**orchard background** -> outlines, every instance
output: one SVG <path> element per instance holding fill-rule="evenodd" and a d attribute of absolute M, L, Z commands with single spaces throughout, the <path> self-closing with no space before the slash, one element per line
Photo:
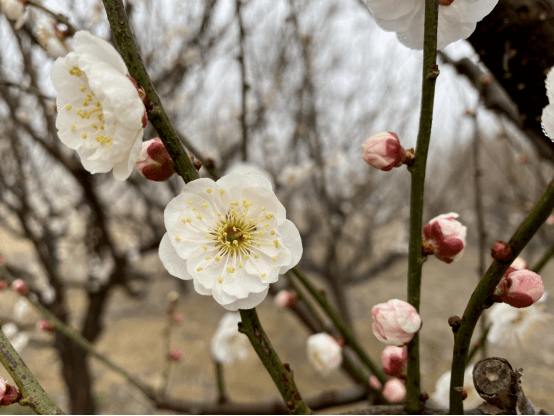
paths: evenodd
<path fill-rule="evenodd" d="M 182 3 L 148 0 L 126 2 L 126 10 L 147 71 L 186 149 L 204 164 L 199 175 L 224 174 L 248 165 L 264 171 L 301 234 L 304 250 L 299 266 L 335 305 L 375 362 L 384 348 L 371 331 L 371 306 L 394 298 L 406 299 L 410 176 L 404 167 L 386 173 L 372 169 L 362 161 L 360 146 L 368 136 L 384 130 L 396 132 L 405 148 L 415 147 L 418 124 L 422 55 L 399 45 L 394 35 L 378 29 L 364 3 L 356 1 L 258 1 L 211 0 Z M 177 175 L 162 184 L 149 182 L 134 172 L 126 182 L 115 181 L 111 173 L 91 175 L 84 170 L 74 152 L 60 144 L 55 125 L 55 92 L 48 77 L 53 60 L 40 28 L 49 14 L 30 4 L 22 27 L 0 16 L 0 254 L 6 262 L 0 269 L 1 278 L 23 278 L 47 308 L 143 384 L 159 389 L 167 379 L 166 396 L 184 401 L 183 408 L 195 413 L 218 400 L 217 382 L 209 345 L 224 310 L 211 298 L 195 294 L 192 284 L 170 276 L 159 261 L 158 246 L 164 232 L 163 209 L 183 185 Z M 461 260 L 448 265 L 430 257 L 423 269 L 420 343 L 422 390 L 432 394 L 439 377 L 451 367 L 453 339 L 447 319 L 461 314 L 482 273 L 490 262 L 490 248 L 497 239 L 507 241 L 543 192 L 553 174 L 554 146 L 542 133 L 537 117 L 547 101 L 544 89 L 545 71 L 554 65 L 554 5 L 551 1 L 501 2 L 468 40 L 453 43 L 439 53 L 436 105 L 426 180 L 424 223 L 442 213 L 457 212 L 468 231 L 466 248 Z M 93 359 L 66 337 L 36 330 L 39 313 L 19 305 L 15 292 L 0 291 L 0 321 L 14 324 L 29 340 L 19 353 L 45 389 L 65 412 L 77 414 L 109 413 L 165 413 L 126 380 Z M 310 333 L 296 315 L 270 301 L 278 289 L 288 286 L 284 275 L 257 311 L 280 359 L 290 364 L 304 400 L 329 391 L 351 390 L 356 384 L 341 372 L 321 378 L 306 360 L 306 340 Z M 505 346 L 487 344 L 487 355 L 506 358 L 515 367 L 524 367 L 524 391 L 538 408 L 551 409 L 550 391 L 554 378 L 554 320 L 529 331 L 527 338 Z M 223 368 L 228 399 L 241 403 L 280 402 L 279 393 L 251 347 L 249 359 Z M 111 33 L 101 1 L 43 1 L 47 9 L 65 14 L 71 24 L 58 29 L 83 29 L 110 41 Z M 167 339 L 165 335 L 167 296 L 172 290 L 181 294 L 175 310 L 186 318 L 172 329 L 170 347 L 184 351 L 183 358 L 166 372 Z M 547 221 L 520 255 L 534 266 L 554 242 L 554 221 Z M 554 293 L 551 263 L 540 272 L 546 292 Z M 483 220 L 485 245 L 479 245 L 478 219 Z M 144 133 L 145 140 L 157 136 L 150 123 Z M 347 409 L 364 409 L 368 404 L 361 399 Z M 523 48 L 533 37 L 542 39 L 532 48 Z M 544 312 L 552 313 L 553 301 L 547 297 Z M 346 408 L 329 407 L 321 412 L 340 412 Z"/>

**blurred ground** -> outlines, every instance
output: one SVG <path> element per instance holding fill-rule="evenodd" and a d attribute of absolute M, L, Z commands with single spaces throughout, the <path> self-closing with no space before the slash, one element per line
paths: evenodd
<path fill-rule="evenodd" d="M 130 299 L 122 290 L 116 290 L 111 296 L 105 319 L 105 329 L 97 345 L 98 350 L 141 380 L 153 385 L 160 383 L 165 354 L 164 342 L 161 336 L 165 322 L 166 295 L 169 291 L 177 289 L 178 280 L 165 273 L 158 258 L 154 255 L 143 260 L 142 268 L 150 272 L 154 279 L 143 300 Z M 460 261 L 448 265 L 431 258 L 424 266 L 424 271 L 421 313 L 424 324 L 421 332 L 422 370 L 422 389 L 432 394 L 437 378 L 449 369 L 453 342 L 447 319 L 453 315 L 461 315 L 476 282 L 476 251 L 468 248 Z M 215 373 L 209 352 L 210 340 L 224 311 L 212 298 L 192 293 L 183 297 L 176 310 L 185 316 L 185 322 L 173 333 L 172 347 L 184 350 L 183 360 L 173 366 L 168 390 L 169 396 L 181 399 L 215 401 L 217 396 Z M 340 373 L 322 379 L 306 360 L 305 343 L 308 334 L 293 315 L 278 308 L 269 297 L 258 308 L 260 318 L 275 348 L 283 360 L 290 363 L 298 386 L 304 397 L 311 397 L 326 390 L 346 388 L 351 385 L 349 379 Z M 554 319 L 527 341 L 527 349 L 489 347 L 489 355 L 507 358 L 514 367 L 524 367 L 523 385 L 528 396 L 538 408 L 550 410 L 554 375 Z M 401 261 L 386 274 L 350 288 L 351 308 L 358 338 L 377 363 L 384 345 L 377 341 L 371 330 L 371 306 L 395 298 L 406 300 L 406 277 L 407 261 Z M 124 379 L 91 358 L 94 388 L 101 414 L 169 414 L 162 411 L 156 411 L 137 389 L 125 383 Z M 23 318 L 31 334 L 31 342 L 21 355 L 46 390 L 53 396 L 64 410 L 68 409 L 64 385 L 59 373 L 60 364 L 55 350 L 50 347 L 52 336 L 32 329 L 39 316 L 32 313 Z M 232 400 L 239 402 L 253 402 L 280 397 L 277 390 L 252 349 L 249 360 L 225 367 L 225 378 L 228 394 Z M 81 318 L 86 299 L 79 289 L 70 289 L 68 299 L 77 324 Z M 0 311 L 2 319 L 6 319 L 18 298 L 9 290 L 0 294 Z M 554 265 L 550 264 L 541 275 L 547 291 L 554 293 Z M 14 246 L 7 259 L 14 261 L 25 260 L 25 251 Z M 548 311 L 554 311 L 554 301 L 548 299 Z M 365 404 L 359 403 L 348 408 L 363 408 Z M 0 367 L 0 375 L 6 378 L 8 373 Z M 9 412 L 18 411 L 10 406 Z M 338 412 L 338 408 L 325 413 Z"/>

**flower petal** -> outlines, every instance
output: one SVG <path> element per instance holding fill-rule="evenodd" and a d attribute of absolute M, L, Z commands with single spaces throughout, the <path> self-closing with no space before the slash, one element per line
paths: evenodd
<path fill-rule="evenodd" d="M 171 243 L 168 233 L 165 233 L 160 243 L 159 250 L 159 255 L 162 262 L 164 266 L 170 274 L 174 276 L 184 280 L 188 280 L 193 279 L 189 272 L 188 274 L 187 267 L 187 262 L 178 255 L 175 249 Z"/>
<path fill-rule="evenodd" d="M 86 31 L 79 31 L 74 35 L 73 42 L 73 47 L 76 52 L 83 53 L 88 53 L 93 55 L 117 69 L 122 74 L 127 74 L 127 68 L 123 60 L 112 45 L 105 41 L 93 35 Z"/>

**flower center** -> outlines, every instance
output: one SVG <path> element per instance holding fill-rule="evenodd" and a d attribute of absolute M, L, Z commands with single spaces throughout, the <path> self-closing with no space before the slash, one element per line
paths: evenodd
<path fill-rule="evenodd" d="M 94 92 L 90 90 L 86 77 L 83 72 L 79 67 L 74 66 L 69 71 L 70 76 L 75 76 L 82 80 L 84 85 L 79 88 L 76 95 L 84 98 L 81 104 L 84 108 L 78 108 L 74 109 L 72 105 L 69 104 L 64 107 L 68 111 L 74 110 L 77 115 L 83 120 L 83 123 L 70 126 L 71 131 L 81 135 L 82 139 L 93 139 L 101 145 L 109 144 L 109 149 L 113 144 L 113 139 L 104 134 L 105 127 L 105 123 L 102 106 L 100 102 L 96 97 Z"/>

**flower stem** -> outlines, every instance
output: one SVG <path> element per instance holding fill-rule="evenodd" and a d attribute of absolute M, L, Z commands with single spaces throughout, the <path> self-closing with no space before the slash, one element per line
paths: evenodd
<path fill-rule="evenodd" d="M 29 406 L 38 414 L 62 415 L 65 414 L 56 404 L 54 400 L 49 396 L 46 393 L 40 385 L 38 381 L 30 370 L 25 364 L 19 355 L 13 348 L 1 329 L 0 330 L 0 361 L 15 382 L 22 396 L 19 402 L 22 405 Z"/>
<path fill-rule="evenodd" d="M 512 252 L 512 258 L 503 263 L 495 259 L 480 281 L 468 302 L 455 337 L 451 375 L 450 398 L 450 414 L 463 414 L 462 390 L 459 388 L 463 386 L 465 366 L 467 359 L 470 341 L 477 322 L 483 311 L 487 306 L 487 301 L 502 278 L 513 260 L 517 257 L 539 228 L 546 220 L 554 208 L 554 180 L 552 180 L 544 193 L 507 244 Z"/>
<path fill-rule="evenodd" d="M 241 309 L 240 312 L 242 322 L 239 325 L 239 331 L 245 334 L 249 339 L 257 354 L 269 373 L 280 392 L 290 413 L 293 414 L 313 414 L 302 399 L 296 387 L 294 380 L 292 371 L 282 363 L 272 346 L 260 322 L 255 308 L 245 310 Z"/>
<path fill-rule="evenodd" d="M 199 178 L 198 173 L 182 146 L 177 134 L 169 119 L 155 90 L 138 51 L 124 8 L 122 0 L 103 0 L 112 33 L 131 76 L 145 91 L 152 105 L 151 109 L 148 113 L 148 119 L 155 129 L 175 164 L 175 169 L 186 183 Z"/>
<path fill-rule="evenodd" d="M 292 271 L 298 279 L 306 288 L 314 298 L 329 317 L 345 339 L 346 343 L 357 355 L 370 372 L 376 376 L 382 384 L 386 384 L 387 378 L 366 353 L 360 345 L 349 327 L 343 319 L 334 309 L 324 295 L 316 289 L 308 279 L 295 267 L 291 269 Z"/>
<path fill-rule="evenodd" d="M 553 256 L 554 258 L 554 243 L 550 248 L 533 268 L 532 271 L 538 274 L 546 264 Z"/>
<path fill-rule="evenodd" d="M 223 367 L 221 363 L 215 360 L 214 361 L 214 366 L 215 364 L 217 382 L 218 390 L 218 403 L 221 404 L 226 403 L 228 400 L 225 389 L 224 377 L 223 372 Z"/>
<path fill-rule="evenodd" d="M 438 0 L 425 0 L 425 17 L 422 86 L 422 96 L 419 129 L 414 162 L 410 170 L 412 174 L 410 210 L 410 231 L 408 277 L 408 302 L 419 312 L 422 267 L 425 260 L 422 251 L 422 231 L 424 187 L 427 157 L 430 139 L 432 123 L 436 79 L 439 73 L 436 63 L 437 30 L 438 18 Z M 409 411 L 416 412 L 422 408 L 420 381 L 419 333 L 416 333 L 407 348 L 408 356 L 407 399 Z"/>

